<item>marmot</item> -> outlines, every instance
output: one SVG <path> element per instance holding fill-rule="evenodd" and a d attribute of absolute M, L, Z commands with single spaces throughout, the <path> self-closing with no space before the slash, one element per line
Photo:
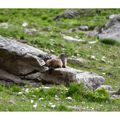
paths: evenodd
<path fill-rule="evenodd" d="M 54 69 L 55 68 L 65 68 L 67 64 L 67 56 L 63 53 L 61 54 L 60 54 L 59 58 L 55 58 L 47 60 L 46 62 L 46 66 L 50 67 L 49 68 L 49 73 L 51 73 Z"/>

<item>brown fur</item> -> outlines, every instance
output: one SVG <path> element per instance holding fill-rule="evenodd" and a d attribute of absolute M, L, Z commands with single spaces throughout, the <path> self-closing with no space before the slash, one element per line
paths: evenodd
<path fill-rule="evenodd" d="M 62 59 L 49 59 L 51 60 L 47 60 L 46 65 L 49 67 L 58 68 L 62 68 L 63 64 L 61 60 Z"/>
<path fill-rule="evenodd" d="M 57 60 L 57 58 L 55 59 L 50 59 L 46 61 L 46 65 L 49 67 L 56 68 L 63 68 L 61 67 L 65 68 L 67 64 L 67 60 L 65 55 L 63 54 L 61 54 Z"/>

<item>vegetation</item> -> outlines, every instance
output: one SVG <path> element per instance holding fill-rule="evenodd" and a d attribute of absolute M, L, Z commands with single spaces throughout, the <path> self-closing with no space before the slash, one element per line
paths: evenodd
<path fill-rule="evenodd" d="M 89 61 L 89 62 L 81 66 L 74 64 L 69 64 L 69 66 L 82 70 L 94 72 L 105 77 L 106 83 L 112 86 L 114 90 L 118 89 L 120 84 L 119 77 L 120 79 L 120 64 L 119 60 L 120 56 L 119 44 L 109 40 L 106 40 L 105 44 L 100 40 L 96 37 L 88 37 L 85 33 L 81 31 L 69 32 L 70 29 L 82 25 L 88 25 L 92 29 L 97 26 L 103 25 L 108 19 L 108 15 L 120 13 L 120 9 L 93 9 L 90 15 L 77 16 L 72 19 L 67 19 L 63 18 L 58 21 L 54 21 L 53 18 L 57 15 L 62 13 L 65 9 L 0 9 L 0 35 L 17 39 L 18 40 L 23 39 L 27 41 L 31 45 L 49 53 L 49 54 L 53 54 L 58 55 L 62 52 L 66 53 L 69 56 L 81 57 Z M 41 86 L 38 88 L 34 88 L 30 86 L 21 87 L 14 85 L 7 87 L 0 85 L 0 111 L 120 111 L 120 99 L 111 99 L 109 93 L 104 89 L 97 90 L 95 91 L 91 91 L 86 88 L 82 85 L 70 84 L 72 85 L 66 86 L 61 85 L 57 86 L 53 85 L 50 89 L 43 86 Z M 85 43 L 72 43 L 64 41 L 62 36 L 63 32 L 66 35 L 79 38 L 88 41 Z M 97 41 L 96 43 L 90 44 L 91 41 Z M 91 56 L 95 56 L 93 60 Z"/>

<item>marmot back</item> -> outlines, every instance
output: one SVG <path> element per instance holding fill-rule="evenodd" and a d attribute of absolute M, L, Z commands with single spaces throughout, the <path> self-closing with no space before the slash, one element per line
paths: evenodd
<path fill-rule="evenodd" d="M 63 64 L 61 60 L 62 59 L 49 59 L 51 60 L 47 60 L 46 64 L 48 67 L 57 68 L 62 68 Z"/>
<path fill-rule="evenodd" d="M 59 58 L 50 59 L 46 61 L 46 66 L 50 67 L 49 68 L 49 73 L 51 74 L 54 69 L 57 68 L 65 68 L 67 64 L 67 59 L 65 55 L 66 54 L 61 53 L 63 54 L 60 54 Z"/>

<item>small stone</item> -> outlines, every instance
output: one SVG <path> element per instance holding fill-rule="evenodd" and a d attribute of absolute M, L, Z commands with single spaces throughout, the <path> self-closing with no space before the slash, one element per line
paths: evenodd
<path fill-rule="evenodd" d="M 10 102 L 12 104 L 16 104 L 14 100 L 10 99 L 9 103 Z"/>
<path fill-rule="evenodd" d="M 84 31 L 90 30 L 89 29 L 89 27 L 87 26 L 79 26 L 78 29 Z"/>
<path fill-rule="evenodd" d="M 105 58 L 107 57 L 103 56 L 101 60 L 102 62 L 106 62 Z"/>
<path fill-rule="evenodd" d="M 86 41 L 81 39 L 75 38 L 70 36 L 62 35 L 64 40 L 71 42 L 84 42 Z"/>
<path fill-rule="evenodd" d="M 94 44 L 98 42 L 99 41 L 91 41 L 87 43 L 91 44 Z"/>
<path fill-rule="evenodd" d="M 32 35 L 38 31 L 34 28 L 26 28 L 25 27 L 24 32 L 30 35 Z"/>
<path fill-rule="evenodd" d="M 0 27 L 6 29 L 9 27 L 9 24 L 4 22 L 5 23 L 0 23 Z"/>
<path fill-rule="evenodd" d="M 109 19 L 112 19 L 119 16 L 119 14 L 113 14 L 109 16 Z"/>
<path fill-rule="evenodd" d="M 101 86 L 96 89 L 96 90 L 104 88 L 106 90 L 111 91 L 112 90 L 112 86 L 108 85 L 101 85 Z"/>
<path fill-rule="evenodd" d="M 66 100 L 72 100 L 72 98 L 71 97 L 67 97 Z"/>
<path fill-rule="evenodd" d="M 55 100 L 57 100 L 58 102 L 59 98 L 56 94 L 55 96 Z"/>

